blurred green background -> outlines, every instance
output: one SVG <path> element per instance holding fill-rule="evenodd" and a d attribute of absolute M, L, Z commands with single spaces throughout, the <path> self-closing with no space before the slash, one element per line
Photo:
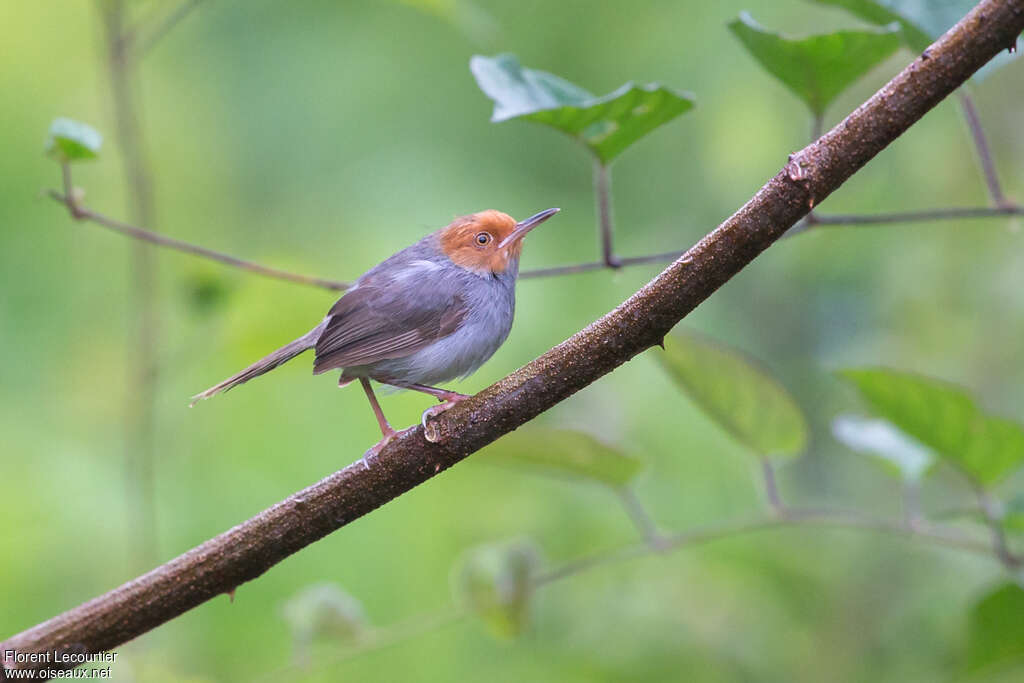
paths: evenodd
<path fill-rule="evenodd" d="M 799 34 L 860 25 L 845 14 L 796 0 L 581 2 L 482 0 L 456 3 L 206 1 L 156 47 L 140 66 L 142 129 L 155 180 L 156 230 L 283 268 L 347 280 L 459 214 L 494 207 L 521 218 L 552 205 L 564 210 L 528 240 L 523 268 L 591 260 L 597 255 L 589 158 L 565 136 L 529 123 L 489 124 L 491 106 L 467 70 L 470 55 L 514 51 L 525 65 L 556 73 L 600 94 L 631 80 L 656 81 L 696 94 L 697 108 L 635 145 L 616 163 L 614 195 L 619 253 L 633 255 L 687 247 L 732 213 L 807 140 L 810 125 L 802 105 L 753 61 L 725 27 L 743 9 L 767 27 Z M 126 491 L 124 412 L 133 397 L 131 243 L 92 224 L 76 223 L 39 191 L 59 184 L 59 169 L 41 153 L 47 125 L 58 115 L 90 122 L 106 136 L 101 159 L 75 168 L 89 206 L 112 216 L 126 216 L 102 38 L 93 2 L 0 3 L 0 149 L 0 352 L 1 518 L 0 639 L 133 578 L 141 569 Z M 613 565 L 544 588 L 536 595 L 526 631 L 506 642 L 470 618 L 342 660 L 330 641 L 317 647 L 309 671 L 289 669 L 285 677 L 303 680 L 470 680 L 919 681 L 954 678 L 965 657 L 968 612 L 1002 574 L 993 561 L 903 539 L 839 530 L 793 527 Z M 685 324 L 754 354 L 781 377 L 813 421 L 809 453 L 778 473 L 787 499 L 899 514 L 897 483 L 832 440 L 829 421 L 858 402 L 829 372 L 848 365 L 881 364 L 946 378 L 971 388 L 992 411 L 1024 419 L 1024 300 L 1019 223 L 995 220 L 813 230 L 773 247 L 686 320 Z M 156 561 L 166 561 L 357 458 L 380 435 L 361 392 L 310 374 L 310 357 L 189 411 L 187 398 L 310 328 L 334 301 L 332 293 L 255 277 L 173 252 L 158 255 L 160 337 L 156 427 Z M 602 488 L 494 464 L 481 454 L 280 564 L 262 577 L 119 649 L 116 680 L 247 681 L 290 665 L 294 648 L 282 604 L 313 583 L 334 582 L 361 603 L 369 622 L 380 627 L 448 609 L 452 566 L 478 543 L 532 537 L 550 565 L 633 540 L 636 533 L 616 499 Z M 661 525 L 672 530 L 755 514 L 764 507 L 756 463 L 681 395 L 651 355 L 647 353 L 536 420 L 537 425 L 583 429 L 643 460 L 635 491 Z M 986 204 L 987 197 L 959 106 L 951 100 L 939 106 L 825 203 L 821 212 L 866 212 Z M 458 390 L 476 392 L 551 347 L 622 301 L 658 271 L 654 266 L 520 283 L 516 324 L 506 346 Z M 973 89 L 1008 195 L 1024 198 L 1023 65 L 1014 62 Z M 905 49 L 839 97 L 826 122 L 833 125 L 911 58 Z M 393 424 L 410 425 L 430 402 L 418 395 L 394 394 L 382 399 Z M 924 492 L 927 507 L 967 501 L 955 475 L 940 471 Z M 161 3 L 139 1 L 128 5 L 142 17 Z"/>

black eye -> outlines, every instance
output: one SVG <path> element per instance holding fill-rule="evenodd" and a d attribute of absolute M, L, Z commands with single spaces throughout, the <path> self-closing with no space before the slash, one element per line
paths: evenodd
<path fill-rule="evenodd" d="M 484 246 L 491 242 L 492 237 L 489 233 L 485 232 L 480 232 L 475 236 L 475 240 L 478 245 Z"/>

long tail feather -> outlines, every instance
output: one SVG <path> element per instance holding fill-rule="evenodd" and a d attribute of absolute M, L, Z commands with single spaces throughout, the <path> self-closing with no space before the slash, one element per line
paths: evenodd
<path fill-rule="evenodd" d="M 194 406 L 198 402 L 209 398 L 219 393 L 225 392 L 238 385 L 242 384 L 275 368 L 288 361 L 307 350 L 313 348 L 326 325 L 326 320 L 308 333 L 275 351 L 236 374 L 214 386 L 192 397 L 190 407 Z"/>

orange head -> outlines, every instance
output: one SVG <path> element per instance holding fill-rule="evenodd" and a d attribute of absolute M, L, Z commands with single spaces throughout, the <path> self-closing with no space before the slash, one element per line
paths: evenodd
<path fill-rule="evenodd" d="M 501 274 L 520 256 L 523 238 L 529 231 L 558 212 L 559 208 L 552 208 L 541 212 L 519 223 L 507 214 L 494 210 L 488 210 L 457 218 L 449 225 L 440 231 L 440 244 L 442 251 L 457 265 L 480 275 Z"/>

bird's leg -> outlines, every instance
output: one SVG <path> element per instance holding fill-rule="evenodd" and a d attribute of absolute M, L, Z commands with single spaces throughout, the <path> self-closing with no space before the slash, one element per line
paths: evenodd
<path fill-rule="evenodd" d="M 431 395 L 437 398 L 440 402 L 454 404 L 470 397 L 464 394 L 426 385 L 416 384 L 403 385 L 407 388 Z"/>
<path fill-rule="evenodd" d="M 436 387 L 418 384 L 408 384 L 407 388 L 426 393 L 435 397 L 441 402 L 440 405 L 434 406 L 424 411 L 421 418 L 421 423 L 426 430 L 428 420 L 437 416 L 460 402 L 470 397 L 457 392 L 450 391 Z"/>
<path fill-rule="evenodd" d="M 362 459 L 362 462 L 365 468 L 369 469 L 369 461 L 376 457 L 383 448 L 400 433 L 393 429 L 384 415 L 382 410 L 371 387 L 369 379 L 361 377 L 360 382 L 365 392 L 382 432 L 382 439 L 376 444 L 366 451 Z"/>
<path fill-rule="evenodd" d="M 400 384 L 396 382 L 384 382 L 387 384 L 400 388 L 413 390 L 428 394 L 438 399 L 442 403 L 427 409 L 422 415 L 421 420 L 422 426 L 426 429 L 428 419 L 435 417 L 460 402 L 470 397 L 460 393 L 451 391 L 436 387 L 420 384 L 411 383 L 405 384 Z"/>

